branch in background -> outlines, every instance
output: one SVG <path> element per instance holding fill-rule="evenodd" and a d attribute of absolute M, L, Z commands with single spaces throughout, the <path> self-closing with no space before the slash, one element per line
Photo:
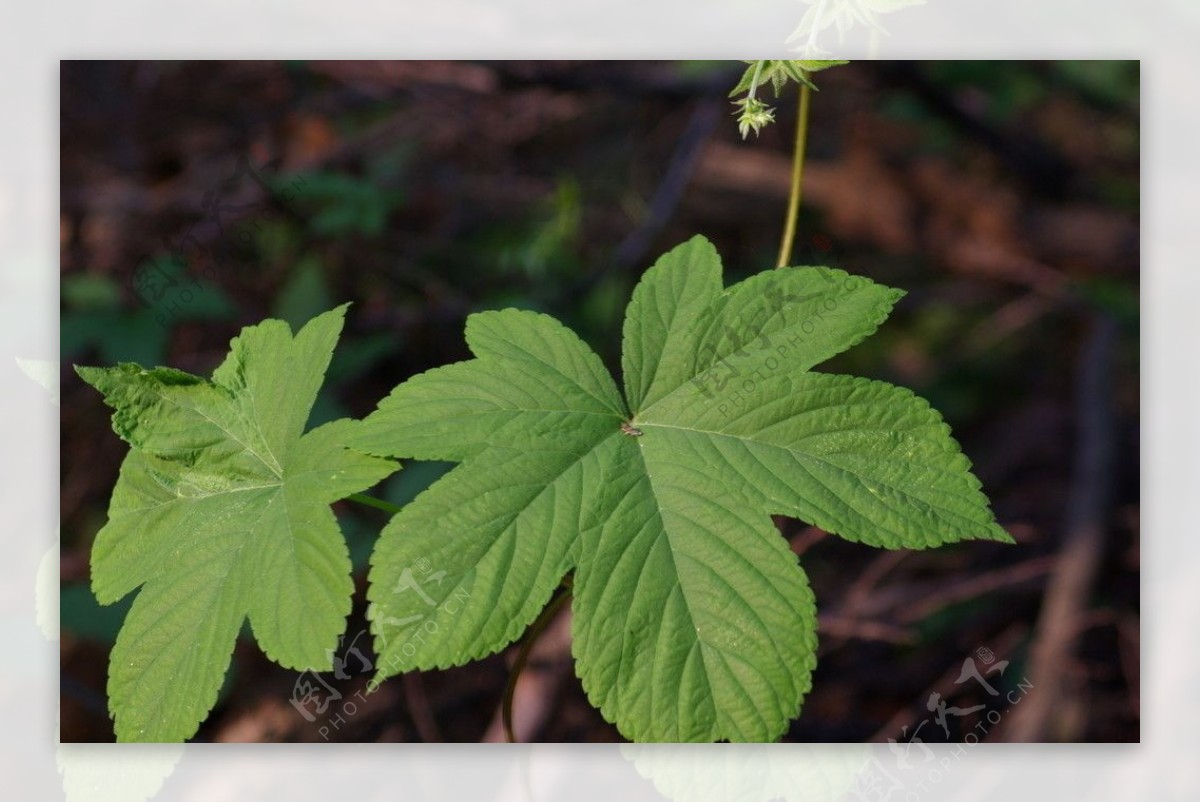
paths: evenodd
<path fill-rule="evenodd" d="M 1075 401 L 1079 425 L 1077 449 L 1063 542 L 1060 548 L 1057 567 L 1047 587 L 1031 648 L 1028 675 L 1039 691 L 1029 696 L 1005 724 L 1009 741 L 1032 742 L 1052 740 L 1068 742 L 1076 741 L 1085 722 L 1071 717 L 1072 700 L 1078 698 L 1079 689 L 1069 682 L 1075 647 L 1088 604 L 1088 600 L 1105 546 L 1105 515 L 1108 510 L 1113 468 L 1114 428 L 1112 404 L 1111 360 L 1117 329 L 1112 319 L 1094 314 L 1080 362 Z"/>
<path fill-rule="evenodd" d="M 641 266 L 655 241 L 672 218 L 697 166 L 698 160 L 717 124 L 723 118 L 724 102 L 707 98 L 696 105 L 680 137 L 663 176 L 650 203 L 647 214 L 634 229 L 627 234 L 615 251 L 612 261 L 600 270 L 595 270 L 575 282 L 563 297 L 570 302 L 585 298 L 609 272 L 625 272 Z"/>
<path fill-rule="evenodd" d="M 926 702 L 934 693 L 943 698 L 951 697 L 959 687 L 958 681 L 963 668 L 962 658 L 955 660 L 944 673 L 920 696 L 910 705 L 897 711 L 868 741 L 875 743 L 886 743 L 889 738 L 901 742 L 906 741 L 906 727 L 916 725 L 928 717 Z M 1014 625 L 1003 632 L 992 641 L 991 646 L 996 655 L 1008 655 L 1024 638 L 1027 628 L 1023 625 Z M 988 735 L 986 741 L 1004 741 Z M 1038 695 L 1031 694 L 1027 699 L 1031 700 Z M 1022 700 L 1022 707 L 1029 704 L 1026 700 Z"/>
<path fill-rule="evenodd" d="M 1077 170 L 1070 162 L 1043 142 L 1020 132 L 995 127 L 964 107 L 942 87 L 933 81 L 914 64 L 903 62 L 878 63 L 877 72 L 884 84 L 908 90 L 932 113 L 948 122 L 966 136 L 979 142 L 990 150 L 1037 194 L 1050 199 L 1063 199 L 1076 182 Z"/>
<path fill-rule="evenodd" d="M 626 236 L 618 248 L 614 257 L 615 267 L 619 270 L 629 269 L 639 265 L 644 260 L 654 241 L 672 217 L 688 184 L 703 146 L 711 135 L 718 121 L 722 119 L 723 103 L 716 100 L 704 100 L 695 107 L 673 153 L 666 172 L 655 193 L 646 216 L 640 224 Z"/>
<path fill-rule="evenodd" d="M 414 725 L 422 741 L 426 743 L 441 743 L 445 741 L 438 727 L 425 690 L 423 680 L 420 672 L 415 671 L 403 674 L 402 679 L 404 700 Z"/>
<path fill-rule="evenodd" d="M 1057 560 L 1054 556 L 1043 556 L 1020 563 L 970 577 L 947 586 L 922 598 L 919 603 L 896 611 L 896 619 L 903 624 L 913 624 L 924 620 L 949 606 L 977 598 L 993 591 L 1014 586 L 1040 578 L 1052 570 Z"/>
<path fill-rule="evenodd" d="M 914 630 L 879 621 L 867 621 L 851 617 L 845 617 L 835 614 L 820 614 L 818 632 L 838 640 L 855 639 L 865 641 L 875 641 L 910 646 L 918 642 L 917 634 Z M 840 646 L 840 643 L 834 643 L 833 647 Z"/>

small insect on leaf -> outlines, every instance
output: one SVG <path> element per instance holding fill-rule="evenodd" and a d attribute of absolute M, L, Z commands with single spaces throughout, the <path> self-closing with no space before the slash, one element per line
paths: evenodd
<path fill-rule="evenodd" d="M 625 434 L 632 437 L 641 437 L 644 433 L 639 429 L 635 427 L 629 422 L 623 421 L 620 425 L 621 431 Z"/>

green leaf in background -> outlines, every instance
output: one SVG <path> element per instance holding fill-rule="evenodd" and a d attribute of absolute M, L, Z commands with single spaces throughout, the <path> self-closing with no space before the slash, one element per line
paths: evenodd
<path fill-rule="evenodd" d="M 459 664 L 496 652 L 520 636 L 573 569 L 573 653 L 588 697 L 625 736 L 638 741 L 776 740 L 798 712 L 816 662 L 815 601 L 795 556 L 771 523 L 770 514 L 795 515 L 846 538 L 880 546 L 920 548 L 972 538 L 1006 541 L 962 453 L 937 414 L 908 391 L 879 382 L 810 372 L 811 368 L 872 334 L 902 293 L 829 268 L 784 268 L 724 288 L 718 254 L 708 241 L 696 237 L 665 255 L 642 278 L 627 309 L 624 333 L 624 398 L 598 358 L 576 335 L 548 316 L 513 309 L 470 316 L 465 338 L 476 359 L 428 371 L 398 386 L 351 438 L 352 445 L 378 455 L 461 462 L 390 520 L 372 558 L 369 593 L 380 675 Z"/>
<path fill-rule="evenodd" d="M 133 310 L 123 307 L 121 286 L 109 276 L 82 275 L 63 278 L 62 289 L 64 307 L 61 318 L 61 353 L 64 359 L 78 358 L 94 348 L 104 363 L 135 362 L 146 366 L 164 363 L 172 329 L 175 325 L 192 321 L 231 320 L 235 310 L 219 286 L 200 277 L 190 275 L 179 262 L 160 257 L 140 266 L 137 270 L 150 272 L 154 279 L 154 292 L 149 292 Z"/>
<path fill-rule="evenodd" d="M 55 623 L 63 630 L 76 636 L 89 638 L 108 644 L 114 643 L 119 632 L 123 621 L 132 603 L 132 599 L 126 598 L 107 606 L 103 606 L 98 603 L 90 588 L 82 584 L 61 585 L 59 592 L 59 621 Z"/>
<path fill-rule="evenodd" d="M 317 171 L 281 177 L 277 182 L 278 186 L 301 185 L 295 202 L 308 217 L 308 224 L 314 234 L 329 237 L 340 237 L 355 234 L 370 238 L 378 237 L 383 233 L 389 216 L 404 203 L 405 195 L 401 190 L 390 188 L 377 179 L 330 171 Z"/>
<path fill-rule="evenodd" d="M 275 299 L 273 310 L 274 316 L 286 322 L 294 329 L 298 329 L 305 322 L 329 307 L 332 303 L 320 258 L 310 254 L 299 261 L 289 275 Z"/>
<path fill-rule="evenodd" d="M 257 641 L 271 659 L 290 669 L 327 669 L 350 608 L 353 588 L 348 552 L 329 504 L 376 484 L 396 468 L 393 462 L 353 452 L 344 447 L 357 422 L 341 420 L 305 433 L 304 428 L 342 326 L 345 306 L 315 318 L 294 336 L 284 322 L 272 319 L 245 329 L 231 342 L 231 353 L 209 380 L 171 369 L 124 364 L 110 369 L 77 367 L 80 376 L 103 393 L 114 412 L 114 430 L 131 445 L 110 503 L 108 522 L 98 534 L 92 552 L 92 587 L 98 601 L 108 605 L 141 587 L 111 652 L 108 699 L 120 741 L 177 741 L 191 737 L 216 700 L 241 624 L 248 618 Z"/>
<path fill-rule="evenodd" d="M 122 295 L 120 285 L 110 277 L 101 275 L 83 274 L 65 277 L 61 284 L 61 294 L 64 305 L 73 309 L 115 309 L 121 305 Z"/>

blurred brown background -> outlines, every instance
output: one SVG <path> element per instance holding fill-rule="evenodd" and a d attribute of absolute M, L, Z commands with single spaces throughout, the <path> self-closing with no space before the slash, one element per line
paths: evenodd
<path fill-rule="evenodd" d="M 296 323 L 346 300 L 355 304 L 311 423 L 368 412 L 393 386 L 416 372 L 467 357 L 461 325 L 469 312 L 508 305 L 544 310 L 576 329 L 614 369 L 619 366 L 620 321 L 632 285 L 659 253 L 697 232 L 710 237 L 724 256 L 727 283 L 773 266 L 786 202 L 796 100 L 790 92 L 776 103 L 778 123 L 743 143 L 725 96 L 745 65 L 729 62 L 63 62 L 61 72 L 62 457 L 61 740 L 110 741 L 104 689 L 107 654 L 128 604 L 101 609 L 88 591 L 88 554 L 124 454 L 99 396 L 75 377 L 69 366 L 130 360 L 208 374 L 240 327 L 272 315 Z M 860 62 L 817 74 L 796 264 L 831 264 L 910 292 L 878 334 L 821 367 L 909 386 L 942 412 L 972 460 L 999 517 L 1019 546 L 971 543 L 925 552 L 884 552 L 844 542 L 794 520 L 778 521 L 814 584 L 822 612 L 820 660 L 812 692 L 786 738 L 793 741 L 962 741 L 972 731 L 982 740 L 1138 741 L 1139 729 L 1139 70 L 1137 62 Z M 389 680 L 337 728 L 304 719 L 290 703 L 297 675 L 273 665 L 246 639 L 238 647 L 222 699 L 196 739 L 206 741 L 476 741 L 497 736 L 496 715 L 515 648 L 470 666 Z M 518 735 L 542 741 L 608 741 L 619 736 L 587 702 L 571 667 L 564 619 L 544 634 L 517 691 Z M 383 514 L 344 504 L 338 507 L 363 590 L 366 562 Z M 377 491 L 398 504 L 410 499 L 448 467 L 413 463 Z M 330 685 L 351 700 L 370 675 L 358 674 Z M 361 593 L 347 633 L 363 630 Z"/>

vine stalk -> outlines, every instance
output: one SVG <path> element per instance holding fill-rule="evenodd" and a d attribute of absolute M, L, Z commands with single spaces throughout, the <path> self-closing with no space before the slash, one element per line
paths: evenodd
<path fill-rule="evenodd" d="M 571 597 L 571 587 L 569 583 L 560 590 L 558 594 L 547 606 L 529 628 L 516 656 L 503 695 L 501 712 L 503 725 L 507 742 L 515 744 L 516 740 L 512 724 L 512 709 L 517 681 L 527 661 L 533 646 L 541 634 Z"/>
<path fill-rule="evenodd" d="M 808 84 L 802 82 L 799 86 L 799 106 L 793 160 L 789 201 L 784 230 L 776 267 L 784 267 L 790 262 L 795 235 L 802 192 L 802 182 L 806 147 L 811 89 Z"/>
<path fill-rule="evenodd" d="M 346 497 L 346 501 L 351 501 L 378 509 L 391 514 L 395 514 L 400 512 L 402 508 L 385 500 L 362 493 L 357 493 Z"/>

